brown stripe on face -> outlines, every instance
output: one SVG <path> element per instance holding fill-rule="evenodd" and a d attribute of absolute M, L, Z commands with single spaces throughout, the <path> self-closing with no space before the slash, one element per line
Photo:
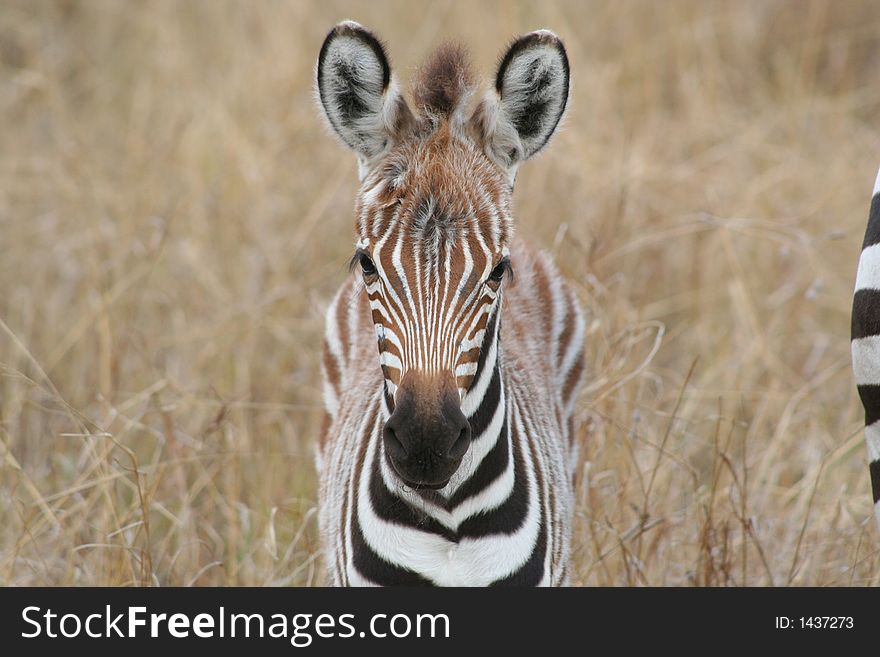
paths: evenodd
<path fill-rule="evenodd" d="M 388 380 L 392 382 L 395 386 L 399 386 L 403 373 L 398 368 L 383 363 L 381 367 L 384 377 Z M 403 363 L 404 359 L 394 344 L 387 340 L 379 344 L 380 351 L 395 356 Z"/>
<path fill-rule="evenodd" d="M 466 328 L 470 326 L 474 316 L 491 304 L 492 300 L 488 295 L 483 294 L 476 300 L 471 311 L 460 321 L 460 326 Z M 482 345 L 488 336 L 484 335 L 481 345 L 465 351 L 460 354 L 453 367 L 453 372 L 460 365 L 477 362 L 481 353 Z M 492 311 L 487 311 L 482 314 L 471 332 L 456 340 L 456 344 L 466 340 L 471 340 L 482 330 L 486 328 Z M 457 384 L 460 390 L 468 390 L 473 383 L 475 374 L 457 376 Z"/>
<path fill-rule="evenodd" d="M 461 326 L 467 329 L 473 321 L 474 317 L 492 303 L 492 299 L 486 294 L 482 294 L 475 302 L 472 308 L 460 322 Z M 472 339 L 480 330 L 485 328 L 488 322 L 490 312 L 485 312 L 479 318 L 471 333 L 463 337 L 463 339 Z"/>
<path fill-rule="evenodd" d="M 484 252 L 474 240 L 474 246 L 471 250 L 471 254 L 473 261 L 473 268 L 471 273 L 464 285 L 465 291 L 469 294 L 475 287 L 483 282 L 483 276 L 487 274 L 486 269 L 491 270 L 491 262 Z"/>
<path fill-rule="evenodd" d="M 401 380 L 401 372 L 395 368 L 382 364 L 381 367 L 383 373 L 383 377 L 388 381 L 399 387 Z"/>
<path fill-rule="evenodd" d="M 416 298 L 418 289 L 416 277 L 416 260 L 415 245 L 411 236 L 408 231 L 402 233 L 399 238 L 402 242 L 400 252 L 400 262 L 407 280 L 401 281 L 391 261 L 392 251 L 388 252 L 387 259 L 392 272 L 389 276 L 389 282 L 395 290 L 403 305 L 399 312 L 411 322 L 417 319 L 411 316 L 412 308 L 408 300 L 408 296 Z M 417 310 L 419 304 L 415 304 Z"/>
<path fill-rule="evenodd" d="M 465 364 L 476 362 L 479 360 L 480 353 L 482 348 L 478 346 L 471 349 L 467 351 L 462 352 L 460 356 L 456 365 L 460 365 Z"/>
<path fill-rule="evenodd" d="M 403 362 L 403 356 L 394 342 L 388 339 L 383 335 L 381 336 L 377 335 L 377 340 L 380 351 L 388 353 L 395 356 Z M 383 325 L 383 334 L 387 334 L 391 329 L 386 326 L 386 322 L 380 314 L 378 310 L 373 310 L 373 319 L 374 325 Z"/>
<path fill-rule="evenodd" d="M 460 365 L 478 362 L 481 349 L 477 347 L 475 348 L 463 353 L 456 364 L 454 370 Z M 456 385 L 461 390 L 469 390 L 474 381 L 476 371 L 474 374 L 460 375 L 456 377 Z"/>
<path fill-rule="evenodd" d="M 396 269 L 393 264 L 393 254 L 397 246 L 397 236 L 392 236 L 382 245 L 381 249 L 376 258 L 385 277 L 385 281 L 397 294 L 402 304 L 406 305 L 406 295 L 402 293 L 404 285 Z M 398 316 L 405 312 L 405 307 L 401 308 L 396 308 Z M 406 249 L 405 243 L 401 248 Z"/>

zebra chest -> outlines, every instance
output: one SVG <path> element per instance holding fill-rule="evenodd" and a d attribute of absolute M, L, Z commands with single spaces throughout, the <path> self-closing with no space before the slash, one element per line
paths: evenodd
<path fill-rule="evenodd" d="M 349 582 L 360 584 L 431 584 L 445 586 L 484 586 L 516 577 L 531 585 L 543 583 L 549 537 L 543 506 L 533 473 L 520 460 L 507 459 L 506 439 L 498 450 L 501 455 L 499 471 L 479 492 L 445 508 L 429 503 L 422 503 L 415 494 L 402 495 L 390 489 L 378 466 L 362 470 L 357 497 L 349 523 L 353 556 L 348 565 Z M 496 467 L 484 458 L 489 475 Z"/>
<path fill-rule="evenodd" d="M 444 586 L 486 586 L 500 581 L 521 570 L 534 560 L 532 556 L 536 545 L 544 542 L 538 538 L 538 526 L 536 524 L 518 535 L 466 538 L 456 542 L 435 534 L 404 527 L 391 527 L 365 526 L 360 528 L 365 540 L 363 544 L 354 546 L 353 558 L 348 567 L 348 579 L 353 584 L 378 584 L 382 585 L 417 584 Z M 536 584 L 543 580 L 543 561 L 544 553 L 542 549 L 538 559 L 540 566 Z"/>

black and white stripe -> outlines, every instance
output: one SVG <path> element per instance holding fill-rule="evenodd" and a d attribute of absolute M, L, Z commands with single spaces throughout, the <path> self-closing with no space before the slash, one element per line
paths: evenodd
<path fill-rule="evenodd" d="M 880 173 L 879 171 L 873 192 L 867 227 L 857 272 L 851 324 L 853 368 L 858 391 L 865 410 L 866 438 L 875 514 L 880 527 Z"/>

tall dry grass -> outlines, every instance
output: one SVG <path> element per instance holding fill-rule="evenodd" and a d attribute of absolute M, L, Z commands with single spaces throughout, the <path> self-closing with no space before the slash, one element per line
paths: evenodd
<path fill-rule="evenodd" d="M 566 125 L 547 154 L 522 170 L 514 199 L 519 232 L 553 252 L 592 314 L 588 333 L 591 373 L 577 412 L 583 443 L 574 549 L 574 583 L 588 585 L 876 585 L 880 580 L 878 537 L 872 525 L 861 416 L 849 367 L 848 318 L 854 271 L 880 148 L 880 6 L 871 2 L 432 2 L 66 2 L 18 0 L 0 7 L 0 584 L 298 585 L 323 582 L 315 528 L 315 481 L 311 452 L 322 414 L 317 362 L 324 304 L 343 279 L 353 239 L 354 159 L 330 139 L 316 117 L 311 96 L 313 63 L 323 36 L 334 22 L 352 16 L 385 37 L 399 74 L 405 80 L 431 46 L 450 36 L 470 44 L 476 64 L 488 75 L 507 38 L 537 27 L 552 27 L 566 40 L 573 68 L 573 96 Z"/>

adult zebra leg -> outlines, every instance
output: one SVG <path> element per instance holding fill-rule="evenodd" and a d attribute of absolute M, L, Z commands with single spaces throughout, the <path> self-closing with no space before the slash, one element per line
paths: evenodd
<path fill-rule="evenodd" d="M 853 370 L 859 394 L 865 409 L 866 439 L 868 451 L 875 516 L 880 528 L 880 171 L 874 187 L 867 228 L 858 267 L 853 304 L 851 329 Z"/>

